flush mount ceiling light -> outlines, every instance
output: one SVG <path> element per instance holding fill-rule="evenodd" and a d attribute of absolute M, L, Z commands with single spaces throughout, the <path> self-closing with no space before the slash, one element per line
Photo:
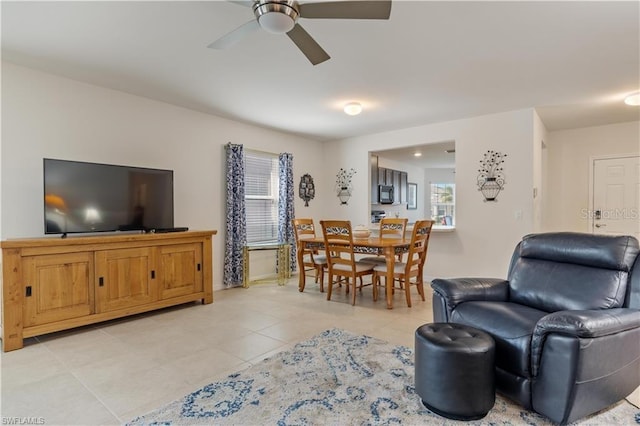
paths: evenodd
<path fill-rule="evenodd" d="M 415 152 L 414 155 L 416 157 L 421 157 L 422 155 L 422 153 L 420 152 Z"/>
<path fill-rule="evenodd" d="M 344 112 L 349 115 L 354 116 L 360 114 L 362 111 L 362 107 L 360 103 L 356 102 L 351 102 L 344 105 Z"/>
<path fill-rule="evenodd" d="M 636 92 L 636 93 L 630 95 L 625 98 L 624 103 L 628 105 L 635 106 L 640 106 L 640 92 Z"/>

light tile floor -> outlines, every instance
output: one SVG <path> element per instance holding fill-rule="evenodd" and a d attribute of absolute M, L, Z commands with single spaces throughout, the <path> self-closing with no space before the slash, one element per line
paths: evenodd
<path fill-rule="evenodd" d="M 259 284 L 247 289 L 238 288 L 214 292 L 214 303 L 209 305 L 189 304 L 118 320 L 28 339 L 23 349 L 1 354 L 1 414 L 4 419 L 15 417 L 35 419 L 41 418 L 48 425 L 100 425 L 121 424 L 234 372 L 246 368 L 275 353 L 288 349 L 296 343 L 323 331 L 334 327 L 372 336 L 397 344 L 413 347 L 414 332 L 418 326 L 432 321 L 431 294 L 429 286 L 425 285 L 427 300 L 421 301 L 416 290 L 412 288 L 413 308 L 407 308 L 404 293 L 396 291 L 393 310 L 387 310 L 383 298 L 373 303 L 371 287 L 366 287 L 358 296 L 356 306 L 352 306 L 344 288 L 335 288 L 330 302 L 309 277 L 304 294 L 297 291 L 297 277 L 293 277 L 286 286 L 280 287 L 275 284 Z"/>

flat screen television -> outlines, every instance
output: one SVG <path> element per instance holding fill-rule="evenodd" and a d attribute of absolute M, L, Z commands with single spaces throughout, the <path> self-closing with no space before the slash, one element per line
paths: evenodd
<path fill-rule="evenodd" d="M 145 231 L 174 228 L 173 171 L 147 168 L 52 159 L 44 158 L 43 162 L 44 178 L 44 222 L 45 234 L 58 234 L 121 231 Z"/>

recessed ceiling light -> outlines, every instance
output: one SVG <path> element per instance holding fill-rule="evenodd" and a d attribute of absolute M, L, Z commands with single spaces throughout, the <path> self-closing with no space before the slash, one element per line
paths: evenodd
<path fill-rule="evenodd" d="M 420 152 L 415 152 L 414 155 L 416 157 L 421 157 L 422 155 L 422 153 Z"/>
<path fill-rule="evenodd" d="M 624 101 L 625 104 L 633 106 L 640 106 L 640 92 L 638 92 L 633 94 L 626 97 Z"/>
<path fill-rule="evenodd" d="M 354 116 L 360 114 L 362 111 L 362 107 L 360 103 L 356 102 L 351 102 L 344 105 L 344 112 L 349 115 Z"/>

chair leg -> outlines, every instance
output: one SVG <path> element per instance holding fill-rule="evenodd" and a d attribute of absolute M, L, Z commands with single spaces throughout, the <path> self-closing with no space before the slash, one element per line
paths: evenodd
<path fill-rule="evenodd" d="M 378 287 L 379 286 L 382 287 L 385 294 L 386 296 L 386 274 L 383 275 L 377 274 L 376 278 Z M 381 277 L 384 278 L 384 284 L 382 281 Z"/>
<path fill-rule="evenodd" d="M 372 276 L 373 297 L 374 302 L 377 302 L 378 298 L 378 285 L 376 281 Z M 376 278 L 377 280 L 377 277 Z"/>
<path fill-rule="evenodd" d="M 409 307 L 413 306 L 411 304 L 410 286 L 410 282 L 409 281 L 405 281 L 407 282 L 404 282 L 404 287 L 406 298 L 407 303 L 408 307 Z"/>
<path fill-rule="evenodd" d="M 424 290 L 423 281 L 421 278 L 417 283 L 416 285 L 420 296 L 421 296 L 422 301 L 425 301 L 425 295 Z"/>
<path fill-rule="evenodd" d="M 333 285 L 333 275 L 329 274 L 328 279 L 329 277 L 327 296 L 327 300 L 330 300 L 331 298 L 332 289 Z"/>
<path fill-rule="evenodd" d="M 324 292 L 324 268 L 323 266 L 319 266 L 320 282 L 320 289 L 321 293 Z"/>
<path fill-rule="evenodd" d="M 356 301 L 356 293 L 357 281 L 355 277 L 353 277 L 352 282 L 353 289 L 352 300 L 352 305 L 355 305 Z M 360 278 L 362 278 L 361 276 Z"/>

